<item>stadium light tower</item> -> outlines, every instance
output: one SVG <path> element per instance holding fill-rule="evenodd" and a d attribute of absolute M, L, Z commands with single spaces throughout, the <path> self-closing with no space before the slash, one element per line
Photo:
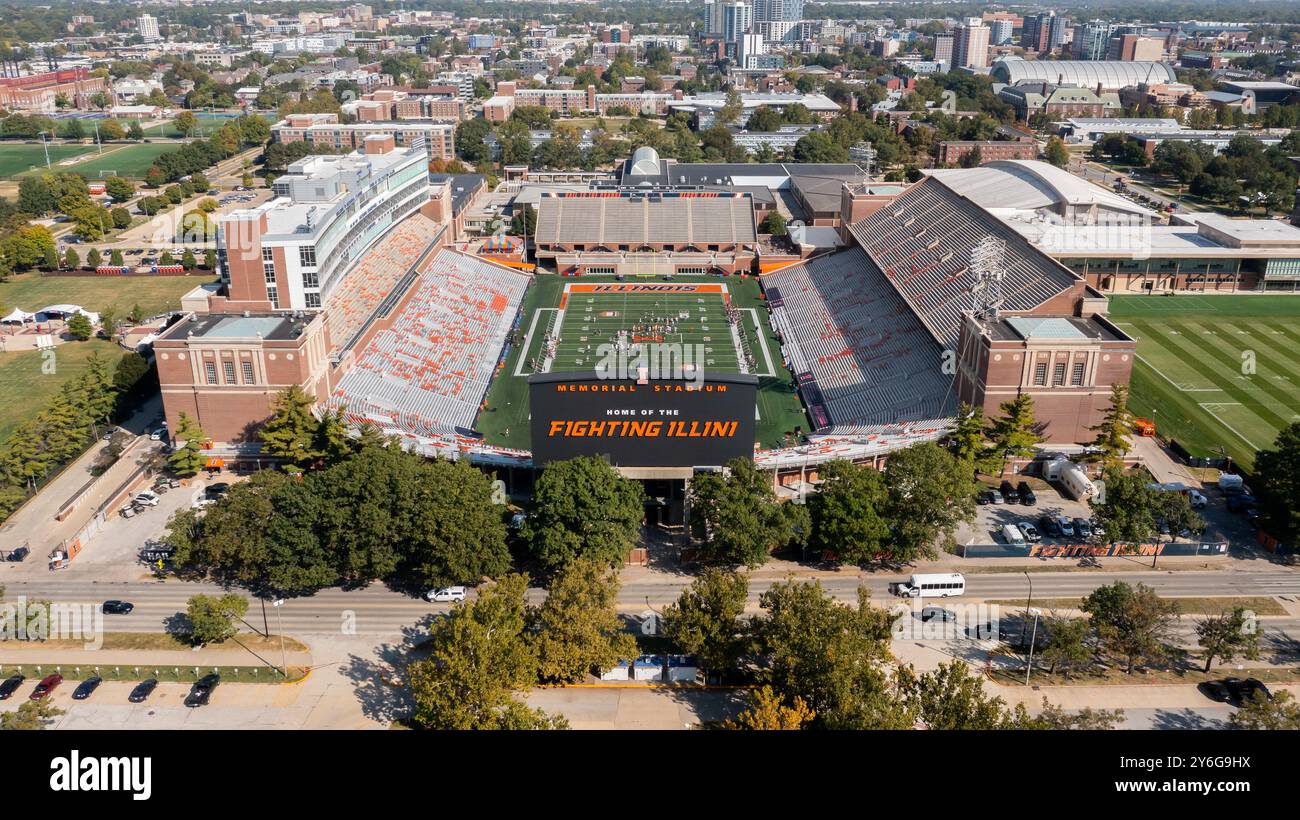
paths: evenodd
<path fill-rule="evenodd" d="M 974 283 L 971 288 L 972 302 L 972 312 L 977 320 L 986 320 L 996 318 L 999 309 L 1003 303 L 1001 284 L 1005 269 L 1006 242 L 991 235 L 987 235 L 971 250 L 969 271 Z"/>

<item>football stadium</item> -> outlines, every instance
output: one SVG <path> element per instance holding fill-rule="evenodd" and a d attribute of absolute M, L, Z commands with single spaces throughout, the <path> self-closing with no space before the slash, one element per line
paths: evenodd
<path fill-rule="evenodd" d="M 466 216 L 484 198 L 483 177 L 422 174 L 422 146 L 397 147 L 389 137 L 373 136 L 353 155 L 306 158 L 276 182 L 277 199 L 224 220 L 218 240 L 224 283 L 186 299 L 195 312 L 155 341 L 169 423 L 183 411 L 198 417 L 224 459 L 256 455 L 256 431 L 280 390 L 296 384 L 354 425 L 371 425 L 429 456 L 470 459 L 526 488 L 535 470 L 556 459 L 588 454 L 605 457 L 626 475 L 649 482 L 673 521 L 691 475 L 743 456 L 772 471 L 779 486 L 801 483 L 824 461 L 840 457 L 873 464 L 900 447 L 937 438 L 952 426 L 960 402 L 981 406 L 991 415 L 1009 398 L 1030 393 L 1047 441 L 1069 446 L 1086 440 L 1108 405 L 1111 383 L 1129 381 L 1135 340 L 1107 317 L 1108 299 L 1005 222 L 937 175 L 883 192 L 854 166 L 676 164 L 638 151 L 619 174 L 573 184 L 515 182 L 509 205 L 537 209 L 531 235 L 474 234 Z M 777 208 L 790 210 L 790 235 L 779 240 L 757 233 L 764 215 Z"/>

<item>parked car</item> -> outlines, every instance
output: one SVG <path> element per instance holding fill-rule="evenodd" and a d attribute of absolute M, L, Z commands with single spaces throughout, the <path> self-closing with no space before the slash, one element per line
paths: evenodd
<path fill-rule="evenodd" d="M 1250 678 L 1243 680 L 1235 678 L 1227 678 L 1224 682 L 1234 700 L 1243 703 L 1249 702 L 1254 699 L 1271 700 L 1273 696 L 1267 686 L 1258 679 Z"/>
<path fill-rule="evenodd" d="M 204 497 L 213 500 L 219 500 L 229 491 L 230 487 L 229 483 L 219 482 L 207 486 L 204 490 Z"/>
<path fill-rule="evenodd" d="M 193 684 L 190 692 L 183 701 L 185 706 L 193 708 L 205 705 L 209 702 L 212 693 L 220 682 L 220 674 L 213 673 L 205 676 Z"/>
<path fill-rule="evenodd" d="M 30 551 L 28 547 L 24 545 L 16 548 L 8 553 L 6 560 L 13 562 L 21 562 L 26 558 Z"/>
<path fill-rule="evenodd" d="M 24 676 L 20 674 L 15 674 L 0 682 L 0 700 L 5 700 L 9 699 L 25 680 Z"/>
<path fill-rule="evenodd" d="M 1058 516 L 1057 523 L 1063 537 L 1075 537 L 1075 533 L 1072 519 L 1065 516 Z"/>
<path fill-rule="evenodd" d="M 75 700 L 84 700 L 88 699 L 103 681 L 102 677 L 95 675 L 80 683 L 74 691 L 72 697 Z"/>
<path fill-rule="evenodd" d="M 149 436 L 150 440 L 155 441 L 163 440 L 167 435 L 167 431 L 165 427 L 160 427 L 151 432 Z"/>
<path fill-rule="evenodd" d="M 1208 498 L 1203 494 L 1196 490 L 1189 490 L 1188 495 L 1189 505 L 1194 509 L 1202 509 L 1206 507 L 1208 503 Z"/>
<path fill-rule="evenodd" d="M 1104 538 L 1106 534 L 1105 530 L 1102 524 L 1095 519 L 1093 519 L 1090 523 L 1093 536 L 1099 539 Z"/>
<path fill-rule="evenodd" d="M 1034 506 L 1036 503 L 1036 495 L 1025 481 L 1020 481 L 1016 489 L 1021 504 L 1027 506 Z"/>
<path fill-rule="evenodd" d="M 466 600 L 466 589 L 462 586 L 453 586 L 444 588 L 435 588 L 426 593 L 426 599 L 431 602 L 460 602 Z"/>
<path fill-rule="evenodd" d="M 928 622 L 932 620 L 937 620 L 943 622 L 955 622 L 957 617 L 953 611 L 945 609 L 941 607 L 927 606 L 922 609 L 920 613 L 920 619 L 924 622 Z"/>
<path fill-rule="evenodd" d="M 1004 497 L 999 490 L 989 490 L 991 498 L 990 504 L 999 505 L 1004 503 Z"/>
<path fill-rule="evenodd" d="M 128 701 L 132 703 L 140 703 L 146 700 L 159 684 L 156 678 L 148 678 L 137 685 L 128 696 Z"/>
<path fill-rule="evenodd" d="M 1080 538 L 1090 538 L 1093 534 L 1090 522 L 1087 520 L 1076 516 L 1072 521 L 1074 531 Z"/>
<path fill-rule="evenodd" d="M 993 491 L 989 490 L 986 490 L 979 493 L 977 497 L 977 504 L 982 505 L 989 505 L 993 504 Z"/>
<path fill-rule="evenodd" d="M 1042 540 L 1042 535 L 1032 522 L 1026 520 L 1018 521 L 1016 525 L 1026 540 L 1030 542 L 1036 542 Z"/>
<path fill-rule="evenodd" d="M 158 505 L 160 499 L 154 492 L 145 490 L 138 493 L 133 499 L 133 503 L 142 506 L 154 507 Z"/>
<path fill-rule="evenodd" d="M 1041 516 L 1039 523 L 1042 531 L 1049 537 L 1059 537 L 1063 534 L 1056 518 L 1052 516 Z"/>
<path fill-rule="evenodd" d="M 192 509 L 198 511 L 204 510 L 214 504 L 215 500 L 210 498 L 202 497 L 194 501 L 191 506 Z"/>
<path fill-rule="evenodd" d="M 1198 684 L 1198 690 L 1207 697 L 1212 700 L 1218 702 L 1227 702 L 1232 699 L 1231 693 L 1224 681 L 1212 680 L 1210 681 L 1204 681 Z"/>
<path fill-rule="evenodd" d="M 1016 488 L 1007 480 L 1003 480 L 1000 485 L 999 490 L 1006 503 L 1011 504 L 1018 503 L 1019 497 Z"/>
<path fill-rule="evenodd" d="M 39 700 L 51 694 L 53 690 L 61 684 L 63 677 L 61 674 L 55 673 L 47 676 L 38 683 L 30 697 L 33 701 Z"/>
<path fill-rule="evenodd" d="M 1226 501 L 1226 506 L 1229 512 L 1237 513 L 1241 513 L 1255 506 L 1255 499 L 1252 495 L 1242 492 L 1228 494 Z"/>
<path fill-rule="evenodd" d="M 133 604 L 129 602 L 117 600 L 110 600 L 103 603 L 102 610 L 104 614 L 117 614 L 126 615 L 131 614 L 134 608 Z"/>

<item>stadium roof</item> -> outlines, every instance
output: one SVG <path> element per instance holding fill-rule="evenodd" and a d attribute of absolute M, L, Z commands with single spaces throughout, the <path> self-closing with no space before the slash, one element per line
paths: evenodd
<path fill-rule="evenodd" d="M 1071 84 L 1095 90 L 1099 83 L 1104 91 L 1114 91 L 1141 83 L 1156 84 L 1178 82 L 1173 67 L 1165 63 L 1153 61 L 1090 61 L 999 59 L 991 66 L 991 75 L 995 82 L 1014 84 L 1023 81 Z"/>
<path fill-rule="evenodd" d="M 850 231 L 874 264 L 907 301 L 934 338 L 947 348 L 956 350 L 962 312 L 972 309 L 971 288 L 975 283 L 969 269 L 972 248 L 989 235 L 1006 243 L 1002 264 L 1002 309 L 1009 312 L 1030 312 L 1066 292 L 1082 280 L 1036 248 L 1004 222 L 932 176 L 916 184 L 894 202 L 851 226 Z"/>
<path fill-rule="evenodd" d="M 747 196 L 727 195 L 698 197 L 649 194 L 635 197 L 605 196 L 544 197 L 540 199 L 535 237 L 538 245 L 581 244 L 589 248 L 596 246 L 671 244 L 682 245 L 736 244 L 753 243 L 757 240 L 751 199 Z"/>
<path fill-rule="evenodd" d="M 1080 178 L 1049 163 L 1035 160 L 1002 160 L 969 169 L 939 169 L 928 172 L 946 186 L 983 207 L 999 214 L 1008 211 L 1031 211 L 1049 209 L 1063 216 L 1075 209 L 1095 207 L 1099 210 L 1127 215 L 1150 216 L 1152 212 L 1115 193 Z"/>

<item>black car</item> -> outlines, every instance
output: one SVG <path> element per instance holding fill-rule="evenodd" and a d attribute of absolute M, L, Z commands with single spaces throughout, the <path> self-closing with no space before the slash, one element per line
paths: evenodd
<path fill-rule="evenodd" d="M 1226 500 L 1226 506 L 1229 512 L 1240 513 L 1255 507 L 1255 498 L 1249 494 L 1243 493 L 1236 493 L 1228 496 Z"/>
<path fill-rule="evenodd" d="M 223 497 L 229 490 L 231 486 L 227 483 L 215 483 L 206 487 L 204 491 L 205 498 L 212 500 L 218 500 Z"/>
<path fill-rule="evenodd" d="M 72 698 L 75 700 L 86 700 L 96 690 L 103 681 L 102 677 L 96 675 L 87 679 L 77 686 L 73 693 Z"/>
<path fill-rule="evenodd" d="M 26 558 L 30 551 L 27 546 L 21 546 L 9 552 L 7 560 L 11 562 L 21 562 Z"/>
<path fill-rule="evenodd" d="M 1016 488 L 1007 480 L 1002 480 L 999 490 L 1004 498 L 1005 503 L 1010 504 L 1018 503 L 1019 497 Z"/>
<path fill-rule="evenodd" d="M 103 603 L 102 610 L 104 614 L 118 614 L 125 615 L 129 614 L 133 611 L 134 607 L 133 603 L 117 600 L 110 600 Z"/>
<path fill-rule="evenodd" d="M 184 701 L 184 705 L 191 708 L 206 705 L 209 701 L 212 691 L 220 684 L 220 676 L 215 673 L 204 676 L 195 683 Z"/>
<path fill-rule="evenodd" d="M 1016 488 L 1021 504 L 1027 506 L 1034 506 L 1036 503 L 1036 495 L 1025 481 L 1021 481 Z"/>
<path fill-rule="evenodd" d="M 1041 516 L 1039 523 L 1039 529 L 1046 535 L 1050 537 L 1061 537 L 1062 531 L 1056 518 L 1052 516 Z"/>
<path fill-rule="evenodd" d="M 1198 690 L 1211 700 L 1218 702 L 1227 702 L 1232 700 L 1232 695 L 1230 690 L 1225 681 L 1212 680 L 1203 682 L 1198 685 Z"/>
<path fill-rule="evenodd" d="M 0 700 L 6 700 L 10 698 L 17 689 L 26 679 L 22 674 L 15 674 L 0 683 Z"/>
<path fill-rule="evenodd" d="M 1243 680 L 1236 678 L 1228 678 L 1223 681 L 1233 700 L 1243 704 L 1254 699 L 1271 700 L 1272 694 L 1264 683 L 1257 679 L 1251 678 Z"/>
<path fill-rule="evenodd" d="M 980 505 L 989 505 L 994 503 L 993 491 L 989 490 L 985 490 L 978 495 L 977 502 Z"/>
<path fill-rule="evenodd" d="M 128 696 L 128 701 L 132 703 L 140 703 L 146 700 L 159 684 L 156 678 L 150 678 L 143 681 L 136 686 Z"/>

